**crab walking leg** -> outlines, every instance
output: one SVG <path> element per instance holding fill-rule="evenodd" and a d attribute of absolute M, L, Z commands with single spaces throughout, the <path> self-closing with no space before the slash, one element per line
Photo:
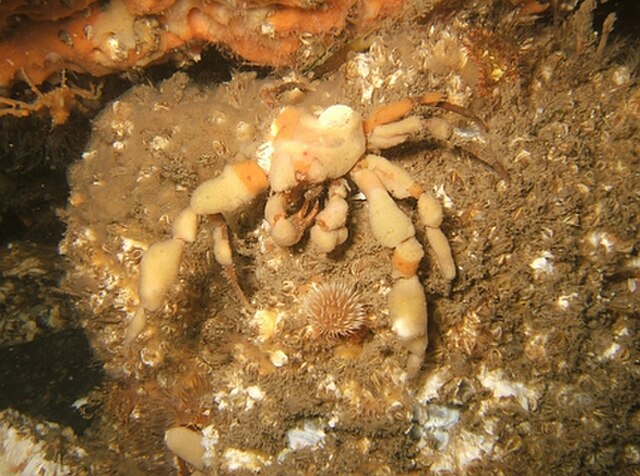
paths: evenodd
<path fill-rule="evenodd" d="M 142 258 L 138 286 L 138 291 L 140 303 L 126 331 L 125 343 L 130 343 L 144 328 L 146 324 L 146 311 L 154 311 L 162 305 L 166 292 L 177 276 L 184 244 L 194 242 L 197 230 L 197 214 L 188 206 L 179 213 L 173 223 L 172 238 L 151 245 Z"/>
<path fill-rule="evenodd" d="M 433 138 L 443 141 L 448 139 L 453 133 L 453 128 L 449 122 L 443 119 L 436 117 L 425 119 L 415 116 L 410 116 L 393 123 L 377 126 L 372 130 L 368 136 L 368 145 L 371 150 L 377 150 L 390 148 L 403 143 L 411 137 L 424 130 L 430 133 Z"/>
<path fill-rule="evenodd" d="M 438 93 L 426 93 L 421 96 L 411 97 L 378 107 L 363 121 L 363 129 L 367 137 L 368 149 L 377 150 L 393 147 L 404 142 L 410 137 L 423 130 L 427 131 L 437 140 L 446 140 L 452 135 L 454 128 L 449 122 L 440 117 L 422 118 L 416 115 L 405 117 L 415 106 L 420 105 L 435 106 L 443 110 L 452 112 L 472 120 L 482 131 L 486 131 L 487 127 L 481 119 L 469 109 L 443 100 L 442 96 Z"/>
<path fill-rule="evenodd" d="M 418 200 L 418 213 L 425 227 L 425 233 L 443 275 L 448 280 L 452 280 L 457 273 L 448 240 L 440 229 L 443 216 L 442 208 L 439 201 L 434 198 L 430 193 L 425 192 L 420 184 L 415 181 L 407 171 L 383 157 L 370 154 L 359 162 L 359 166 L 364 167 L 373 172 L 391 194 L 397 199 L 414 198 Z"/>
<path fill-rule="evenodd" d="M 276 192 L 268 198 L 265 208 L 265 217 L 271 228 L 271 235 L 276 244 L 283 247 L 290 246 L 298 242 L 302 234 L 301 230 L 297 227 L 293 220 L 286 216 L 287 199 L 288 195 L 282 192 Z"/>
<path fill-rule="evenodd" d="M 387 247 L 395 250 L 392 258 L 394 283 L 389 296 L 389 310 L 392 328 L 405 348 L 409 351 L 407 366 L 408 375 L 412 377 L 416 375 L 422 363 L 428 342 L 426 298 L 422 287 L 415 273 L 424 253 L 423 249 L 415 237 L 415 230 L 409 217 L 399 208 L 382 183 L 373 171 L 357 166 L 351 173 L 353 180 L 366 196 L 368 201 L 370 223 L 372 231 L 378 242 Z"/>
<path fill-rule="evenodd" d="M 443 101 L 442 94 L 435 92 L 430 92 L 420 96 L 410 97 L 377 107 L 370 116 L 365 119 L 363 124 L 365 133 L 369 134 L 377 127 L 385 124 L 389 124 L 398 121 L 413 109 L 416 105 L 437 105 Z"/>
<path fill-rule="evenodd" d="M 254 160 L 247 160 L 225 166 L 221 174 L 202 183 L 192 194 L 190 206 L 197 215 L 210 215 L 231 212 L 249 203 L 258 195 L 268 188 L 268 179 L 266 174 Z"/>
<path fill-rule="evenodd" d="M 418 133 L 424 129 L 423 120 L 417 116 L 410 116 L 399 121 L 388 124 L 376 126 L 368 135 L 368 147 L 372 150 L 377 150 L 390 148 L 403 143 L 410 137 Z"/>
<path fill-rule="evenodd" d="M 324 253 L 328 253 L 332 251 L 338 246 L 344 243 L 348 237 L 348 231 L 346 227 L 346 222 L 348 210 L 348 203 L 345 201 L 348 191 L 346 180 L 342 179 L 333 181 L 329 186 L 328 195 L 328 200 L 324 208 L 316 217 L 316 223 L 310 228 L 310 239 L 317 249 Z"/>
<path fill-rule="evenodd" d="M 454 279 L 456 275 L 456 268 L 449 242 L 440 228 L 443 212 L 439 201 L 429 193 L 422 193 L 418 200 L 418 212 L 421 219 L 425 226 L 425 233 L 428 241 L 433 251 L 444 278 L 450 281 Z"/>
<path fill-rule="evenodd" d="M 410 278 L 400 278 L 395 282 L 389 295 L 389 310 L 392 322 L 392 329 L 409 352 L 407 363 L 407 373 L 410 378 L 415 376 L 420 370 L 428 344 L 426 299 L 422 285 L 415 275 Z"/>
<path fill-rule="evenodd" d="M 172 238 L 152 244 L 142 258 L 138 285 L 139 305 L 126 331 L 125 344 L 131 343 L 146 326 L 146 311 L 156 311 L 164 301 L 164 297 L 171 284 L 175 281 L 178 273 L 184 243 L 181 239 Z"/>
<path fill-rule="evenodd" d="M 246 308 L 250 310 L 251 306 L 246 296 L 240 287 L 232 258 L 231 246 L 229 240 L 227 226 L 222 215 L 218 214 L 211 216 L 210 220 L 213 226 L 214 257 L 219 264 L 223 267 L 232 286 Z"/>
<path fill-rule="evenodd" d="M 231 212 L 250 202 L 268 186 L 266 173 L 253 161 L 244 161 L 226 166 L 218 177 L 206 181 L 195 190 L 191 199 L 191 204 L 179 213 L 174 222 L 172 238 L 152 244 L 145 253 L 141 261 L 138 285 L 139 305 L 126 331 L 125 344 L 131 343 L 142 331 L 146 324 L 146 311 L 153 312 L 160 308 L 170 287 L 176 280 L 180 265 L 184 245 L 194 241 L 197 233 L 197 215 L 217 215 L 214 219 L 214 254 L 218 262 L 227 269 L 232 266 L 230 249 L 225 225 L 221 217 L 222 213 Z M 218 220 L 222 221 L 221 227 Z"/>
<path fill-rule="evenodd" d="M 425 129 L 430 130 L 430 123 L 415 115 L 402 118 L 418 104 L 430 105 L 439 103 L 442 99 L 441 95 L 437 93 L 428 93 L 418 97 L 409 98 L 389 104 L 381 106 L 374 110 L 372 114 L 364 120 L 363 127 L 364 131 L 367 135 L 367 141 L 369 149 L 376 150 L 391 148 L 404 142 L 410 137 Z"/>
<path fill-rule="evenodd" d="M 167 291 L 177 276 L 184 244 L 194 242 L 197 230 L 197 214 L 188 206 L 179 213 L 173 223 L 172 238 L 151 245 L 142 258 L 138 286 L 138 293 L 140 302 L 135 314 L 126 331 L 125 343 L 130 343 L 144 328 L 146 324 L 146 311 L 156 311 L 162 304 Z"/>

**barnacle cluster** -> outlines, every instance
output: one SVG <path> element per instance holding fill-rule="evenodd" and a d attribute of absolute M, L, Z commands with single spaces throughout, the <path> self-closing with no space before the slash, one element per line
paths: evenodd
<path fill-rule="evenodd" d="M 25 416 L 12 409 L 0 411 L 0 472 L 7 475 L 22 474 L 44 474 L 48 475 L 69 474 L 89 474 L 90 463 L 87 452 L 71 429 L 62 427 L 54 423 L 43 422 Z"/>

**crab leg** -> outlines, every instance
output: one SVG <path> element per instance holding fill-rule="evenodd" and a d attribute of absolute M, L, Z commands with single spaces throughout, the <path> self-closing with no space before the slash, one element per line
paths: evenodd
<path fill-rule="evenodd" d="M 353 180 L 367 197 L 369 208 L 369 219 L 372 231 L 378 242 L 386 247 L 395 249 L 392 261 L 394 282 L 389 297 L 389 310 L 392 328 L 404 347 L 408 350 L 407 372 L 410 377 L 415 376 L 419 370 L 428 344 L 426 298 L 422 287 L 415 273 L 424 253 L 422 247 L 415 238 L 415 230 L 409 217 L 398 207 L 374 172 L 358 166 L 350 173 Z"/>
<path fill-rule="evenodd" d="M 212 219 L 214 226 L 214 257 L 230 274 L 233 285 L 238 288 L 232 262 L 226 227 L 221 214 L 234 211 L 252 201 L 256 196 L 267 188 L 267 176 L 255 161 L 242 161 L 225 167 L 219 176 L 204 182 L 193 192 L 190 205 L 180 212 L 174 221 L 172 238 L 152 244 L 142 258 L 138 284 L 139 304 L 126 332 L 125 344 L 131 343 L 146 326 L 146 313 L 158 310 L 164 303 L 167 292 L 177 278 L 184 244 L 195 241 L 198 215 L 215 215 Z"/>
<path fill-rule="evenodd" d="M 328 199 L 323 209 L 316 218 L 316 222 L 309 231 L 311 241 L 318 249 L 324 253 L 331 253 L 338 246 L 345 242 L 349 236 L 349 232 L 346 226 L 347 218 L 347 214 L 349 210 L 346 199 L 348 190 L 346 180 L 334 180 L 329 187 Z"/>
<path fill-rule="evenodd" d="M 140 266 L 140 272 L 138 286 L 138 291 L 140 303 L 126 331 L 125 344 L 129 344 L 144 328 L 146 324 L 146 311 L 154 312 L 163 304 L 166 293 L 177 277 L 184 244 L 194 242 L 197 230 L 197 216 L 189 206 L 179 213 L 173 223 L 172 238 L 152 244 L 143 256 Z"/>
<path fill-rule="evenodd" d="M 328 200 L 324 208 L 316 217 L 316 222 L 310 230 L 310 238 L 313 244 L 321 251 L 325 253 L 331 252 L 338 246 L 345 242 L 348 236 L 348 231 L 346 227 L 346 222 L 348 210 L 348 205 L 345 199 L 348 192 L 347 185 L 345 180 L 337 180 L 330 183 L 328 194 Z"/>
<path fill-rule="evenodd" d="M 424 254 L 423 248 L 415 237 L 415 230 L 410 220 L 399 208 L 389 194 L 398 199 L 413 198 L 418 199 L 418 212 L 425 227 L 425 233 L 445 279 L 450 280 L 455 277 L 456 271 L 448 241 L 439 227 L 442 221 L 442 210 L 438 201 L 424 190 L 405 170 L 382 157 L 368 154 L 351 173 L 352 178 L 367 197 L 369 204 L 369 215 L 373 234 L 380 243 L 394 250 L 392 261 L 394 282 L 389 298 L 389 310 L 392 323 L 392 328 L 410 354 L 407 363 L 408 374 L 412 376 L 416 374 L 421 365 L 428 342 L 426 300 L 423 289 L 416 275 L 418 266 Z"/>
<path fill-rule="evenodd" d="M 306 199 L 303 205 L 294 215 L 287 216 L 287 206 L 289 194 L 282 192 L 277 192 L 270 196 L 265 207 L 265 217 L 271 228 L 271 235 L 274 241 L 278 246 L 287 247 L 294 245 L 300 240 L 305 230 L 317 214 L 319 207 L 317 201 L 309 211 L 309 201 Z"/>
<path fill-rule="evenodd" d="M 396 146 L 404 142 L 411 136 L 422 130 L 428 130 L 436 139 L 445 140 L 450 136 L 453 129 L 449 123 L 443 119 L 436 117 L 425 119 L 415 115 L 404 118 L 413 108 L 419 105 L 435 106 L 441 109 L 452 112 L 471 119 L 482 131 L 486 131 L 486 126 L 480 118 L 467 108 L 444 101 L 440 93 L 426 93 L 420 96 L 412 97 L 376 108 L 371 115 L 364 120 L 363 128 L 367 137 L 369 149 L 384 149 Z"/>
<path fill-rule="evenodd" d="M 415 181 L 407 171 L 383 157 L 369 154 L 357 166 L 366 168 L 374 173 L 384 186 L 394 197 L 399 199 L 412 198 L 416 199 L 418 204 L 418 212 L 421 220 L 425 226 L 425 234 L 433 251 L 444 278 L 448 280 L 455 278 L 456 270 L 448 240 L 440 229 L 443 215 L 441 204 L 429 193 L 424 191 L 421 185 Z"/>
<path fill-rule="evenodd" d="M 430 92 L 432 93 L 426 93 L 421 96 L 411 97 L 377 107 L 370 116 L 365 119 L 363 127 L 366 134 L 369 134 L 376 127 L 398 121 L 413 109 L 416 105 L 436 105 L 442 101 L 442 97 L 440 93 Z"/>
<path fill-rule="evenodd" d="M 212 215 L 210 220 L 213 225 L 214 256 L 217 262 L 222 265 L 233 288 L 245 307 L 249 309 L 251 306 L 247 298 L 239 284 L 232 258 L 232 253 L 228 235 L 227 227 L 222 214 Z"/>
<path fill-rule="evenodd" d="M 31 114 L 35 110 L 33 105 L 18 100 L 14 100 L 7 98 L 0 98 L 0 116 L 11 115 L 17 117 L 25 117 Z M 8 107 L 1 107 L 6 106 Z"/>

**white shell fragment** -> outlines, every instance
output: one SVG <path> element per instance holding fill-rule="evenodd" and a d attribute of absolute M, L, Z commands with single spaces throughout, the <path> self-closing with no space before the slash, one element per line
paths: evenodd
<path fill-rule="evenodd" d="M 319 424 L 313 421 L 304 421 L 304 424 L 302 428 L 296 428 L 292 429 L 287 432 L 288 448 L 293 451 L 299 450 L 304 448 L 313 447 L 322 444 L 326 436 L 323 427 Z"/>
<path fill-rule="evenodd" d="M 287 364 L 288 360 L 288 357 L 282 350 L 278 349 L 269 354 L 269 358 L 271 362 L 274 366 L 278 368 L 283 366 L 283 365 Z"/>
<path fill-rule="evenodd" d="M 530 268 L 533 269 L 535 274 L 552 274 L 554 271 L 554 266 L 553 262 L 554 258 L 553 254 L 547 251 L 543 251 L 539 256 L 531 261 L 529 265 Z"/>

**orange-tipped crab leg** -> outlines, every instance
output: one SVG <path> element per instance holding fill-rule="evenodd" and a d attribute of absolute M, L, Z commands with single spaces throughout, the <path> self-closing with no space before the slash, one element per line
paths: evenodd
<path fill-rule="evenodd" d="M 428 342 L 426 300 L 423 289 L 416 275 L 419 264 L 424 255 L 424 249 L 415 237 L 415 230 L 410 220 L 399 208 L 389 194 L 398 199 L 411 198 L 417 199 L 419 216 L 426 226 L 426 236 L 433 250 L 444 277 L 449 281 L 455 277 L 456 271 L 448 241 L 439 227 L 442 220 L 442 210 L 438 201 L 424 190 L 405 170 L 380 156 L 368 155 L 351 171 L 351 176 L 356 184 L 366 196 L 368 201 L 370 222 L 373 234 L 380 243 L 394 250 L 392 261 L 394 282 L 389 298 L 389 310 L 392 328 L 409 353 L 407 368 L 409 376 L 414 376 L 421 366 Z"/>
<path fill-rule="evenodd" d="M 444 101 L 440 93 L 426 93 L 421 96 L 411 97 L 376 108 L 371 115 L 364 120 L 363 130 L 367 134 L 369 149 L 374 150 L 385 149 L 401 144 L 411 136 L 426 128 L 436 139 L 445 140 L 451 135 L 452 127 L 443 119 L 436 117 L 424 119 L 414 115 L 404 118 L 415 106 L 420 105 L 436 106 L 441 109 L 455 113 L 472 120 L 482 131 L 486 131 L 486 126 L 480 118 L 467 108 Z"/>
<path fill-rule="evenodd" d="M 205 181 L 193 192 L 190 206 L 197 215 L 209 215 L 232 212 L 249 203 L 258 195 L 268 188 L 268 179 L 266 174 L 254 160 L 248 160 L 225 166 L 219 177 Z"/>
<path fill-rule="evenodd" d="M 415 230 L 409 217 L 398 207 L 374 172 L 358 166 L 351 172 L 351 177 L 368 199 L 369 220 L 372 232 L 379 243 L 386 247 L 394 249 L 394 255 L 401 258 L 392 260 L 394 281 L 389 298 L 389 312 L 392 328 L 402 344 L 409 352 L 407 371 L 410 377 L 415 376 L 421 366 L 428 342 L 426 297 L 422 286 L 415 273 L 424 253 L 422 247 L 415 238 Z"/>
<path fill-rule="evenodd" d="M 430 123 L 415 115 L 403 118 L 408 113 L 417 105 L 438 105 L 443 103 L 441 95 L 437 93 L 427 93 L 421 96 L 412 97 L 379 107 L 369 117 L 365 119 L 363 127 L 368 139 L 368 145 L 371 150 L 378 150 L 393 147 L 404 142 L 410 137 L 425 129 L 430 129 Z"/>
<path fill-rule="evenodd" d="M 440 229 L 443 216 L 442 208 L 439 202 L 429 193 L 424 191 L 422 186 L 413 179 L 409 173 L 399 166 L 380 156 L 369 154 L 357 165 L 372 171 L 384 186 L 397 199 L 413 198 L 417 200 L 419 217 L 425 226 L 425 232 L 428 240 L 444 278 L 451 281 L 456 276 L 456 269 L 449 244 L 447 239 Z M 404 261 L 394 256 L 394 260 Z"/>
<path fill-rule="evenodd" d="M 412 110 L 417 105 L 436 105 L 443 100 L 440 93 L 432 92 L 426 93 L 421 96 L 415 97 L 411 97 L 391 103 L 380 106 L 375 109 L 370 116 L 364 120 L 364 130 L 367 135 L 376 127 L 394 122 L 399 120 Z"/>
<path fill-rule="evenodd" d="M 191 204 L 179 213 L 173 224 L 172 238 L 152 244 L 145 253 L 141 261 L 138 285 L 139 304 L 126 332 L 125 343 L 130 344 L 146 326 L 146 313 L 158 310 L 165 302 L 166 295 L 178 276 L 184 244 L 195 241 L 197 230 L 197 215 L 213 215 L 214 235 L 214 257 L 230 273 L 234 287 L 238 288 L 235 278 L 226 227 L 222 218 L 223 213 L 232 212 L 249 203 L 268 186 L 266 173 L 253 161 L 244 161 L 225 166 L 220 175 L 201 184 L 192 195 Z"/>

